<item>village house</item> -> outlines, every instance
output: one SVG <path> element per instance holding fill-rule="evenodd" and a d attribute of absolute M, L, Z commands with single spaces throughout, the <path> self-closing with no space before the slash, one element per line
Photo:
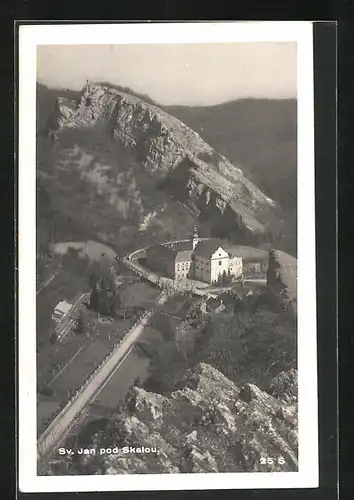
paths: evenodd
<path fill-rule="evenodd" d="M 52 315 L 52 319 L 57 322 L 59 322 L 63 320 L 65 316 L 69 313 L 73 305 L 65 301 L 60 301 L 55 307 Z"/>
<path fill-rule="evenodd" d="M 243 269 L 242 258 L 234 255 L 223 248 L 223 243 L 217 239 L 200 239 L 195 231 L 192 240 L 168 244 L 156 244 L 146 250 L 146 259 L 147 263 L 150 268 L 162 273 L 167 277 L 174 279 L 192 279 L 208 283 L 217 283 L 223 275 L 236 278 L 241 276 Z"/>
<path fill-rule="evenodd" d="M 216 296 L 210 296 L 201 305 L 200 309 L 204 314 L 213 313 L 217 313 L 221 312 L 225 310 L 225 306 L 220 298 Z"/>

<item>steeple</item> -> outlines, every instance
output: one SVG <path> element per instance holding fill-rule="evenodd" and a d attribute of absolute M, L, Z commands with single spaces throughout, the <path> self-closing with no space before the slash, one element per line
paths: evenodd
<path fill-rule="evenodd" d="M 197 228 L 195 226 L 194 231 L 192 243 L 193 245 L 193 250 L 194 250 L 196 246 L 199 241 L 199 237 L 197 232 Z"/>

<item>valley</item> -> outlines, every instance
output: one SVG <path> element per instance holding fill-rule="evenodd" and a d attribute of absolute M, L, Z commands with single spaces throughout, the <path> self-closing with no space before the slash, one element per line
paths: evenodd
<path fill-rule="evenodd" d="M 292 224 L 297 190 L 287 205 L 286 178 L 292 184 L 294 151 L 289 138 L 295 130 L 269 131 L 269 119 L 247 128 L 234 110 L 248 104 L 239 102 L 233 106 L 235 129 L 228 119 L 223 120 L 222 106 L 207 110 L 163 107 L 118 87 L 89 82 L 82 92 L 50 90 L 38 84 L 37 119 L 37 301 L 38 429 L 45 456 L 51 444 L 50 425 L 56 418 L 66 426 L 61 436 L 53 431 L 55 445 L 82 447 L 109 446 L 109 440 L 160 448 L 158 459 L 110 458 L 88 460 L 52 455 L 39 474 L 90 474 L 95 468 L 104 474 L 117 473 L 175 472 L 260 471 L 259 450 L 269 449 L 286 460 L 285 470 L 297 471 L 297 373 L 296 332 L 296 227 Z M 263 278 L 209 291 L 204 298 L 183 286 L 171 287 L 161 279 L 150 283 L 126 257 L 136 251 L 165 241 L 189 239 L 197 227 L 201 238 L 223 240 L 228 251 L 244 259 L 245 264 L 259 263 Z M 61 299 L 74 304 L 84 294 L 87 302 L 71 319 L 77 326 L 60 339 L 51 338 L 53 308 Z M 224 303 L 221 312 L 203 307 L 213 293 Z M 259 103 L 263 117 L 268 115 L 272 103 Z M 287 119 L 295 113 L 292 105 L 285 104 Z M 250 145 L 251 137 L 259 146 L 259 151 Z M 282 174 L 280 165 L 283 161 L 287 164 Z M 108 297 L 117 298 L 119 308 Z M 275 464 L 269 471 L 282 469 Z M 270 173 L 264 176 L 261 165 Z M 248 103 L 252 115 L 253 103 Z"/>
<path fill-rule="evenodd" d="M 81 218 L 73 231 L 85 233 L 85 237 L 110 242 L 116 246 L 135 238 L 149 240 L 150 234 L 161 241 L 169 237 L 182 237 L 197 224 L 204 236 L 226 236 L 240 243 L 262 244 L 267 248 L 274 245 L 294 255 L 296 251 L 296 226 L 285 208 L 273 206 L 270 198 L 262 194 L 243 174 L 238 161 L 233 166 L 194 132 L 187 141 L 184 137 L 185 126 L 180 129 L 180 121 L 165 116 L 163 111 L 154 116 L 155 107 L 141 118 L 138 111 L 145 108 L 136 99 L 131 102 L 124 97 L 123 106 L 126 110 L 124 115 L 109 119 L 98 117 L 82 127 L 63 127 L 58 137 L 54 142 L 40 134 L 38 140 L 38 182 L 42 190 L 48 194 L 52 204 L 60 206 L 62 197 L 70 199 L 72 205 L 60 207 L 58 211 L 68 219 Z M 54 111 L 56 102 L 51 93 L 52 108 L 48 108 L 49 90 L 39 88 L 38 106 L 45 106 L 46 114 L 40 121 L 53 127 L 58 127 Z M 114 127 L 113 118 L 119 122 L 119 130 L 125 130 L 124 136 L 114 139 Z M 259 144 L 258 135 L 245 133 L 239 140 L 245 142 L 251 135 Z M 85 109 L 81 101 L 83 97 L 78 94 L 76 98 L 85 116 Z M 50 191 L 55 178 L 58 188 L 55 193 Z M 137 145 L 145 143 L 146 152 L 133 145 L 134 141 Z M 137 227 L 142 228 L 147 220 L 149 224 L 145 231 L 137 231 Z M 249 171 L 249 162 L 245 162 L 244 173 Z M 152 161 L 158 166 L 152 170 L 149 166 Z M 113 235 L 109 227 L 119 228 Z M 143 129 L 148 126 L 144 137 L 140 137 Z M 176 157 L 169 168 L 166 162 Z M 270 139 L 268 149 L 274 149 Z M 66 229 L 70 227 L 70 223 L 64 223 Z M 121 238 L 115 235 L 121 230 Z M 113 93 L 109 99 L 117 98 Z M 61 240 L 67 239 L 65 232 Z M 166 137 L 161 144 L 160 137 Z M 266 161 L 263 168 L 269 168 Z M 276 174 L 274 184 L 278 183 Z M 43 124 L 41 130 L 47 130 Z M 145 126 L 142 119 L 147 121 Z"/>

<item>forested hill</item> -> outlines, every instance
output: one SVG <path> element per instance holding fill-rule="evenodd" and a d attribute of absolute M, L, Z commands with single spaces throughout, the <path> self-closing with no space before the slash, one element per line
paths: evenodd
<path fill-rule="evenodd" d="M 243 99 L 212 106 L 194 107 L 184 106 L 170 106 L 164 108 L 167 112 L 181 120 L 201 135 L 211 146 L 224 155 L 234 164 L 241 164 L 245 175 L 269 196 L 280 204 L 286 212 L 294 213 L 296 209 L 297 163 L 297 101 L 293 99 L 280 100 L 256 99 Z"/>
<path fill-rule="evenodd" d="M 114 102 L 118 100 L 123 101 L 119 106 L 122 116 L 116 123 L 107 122 L 107 127 L 118 136 L 127 133 L 128 108 L 134 111 L 134 120 L 138 123 L 139 109 L 147 111 L 144 120 L 152 123 L 151 133 L 155 138 L 154 156 L 146 155 L 147 141 L 137 137 L 131 138 L 139 147 L 129 148 L 124 142 L 114 141 L 114 151 L 110 152 L 111 138 L 102 133 L 102 128 L 79 126 L 81 112 L 86 113 L 82 93 L 66 89 L 50 89 L 38 83 L 37 88 L 37 132 L 38 136 L 37 169 L 45 172 L 47 187 L 52 193 L 51 199 L 56 197 L 59 185 L 57 177 L 54 184 L 48 180 L 54 175 L 57 161 L 71 162 L 71 153 L 79 147 L 83 158 L 94 155 L 96 161 L 91 165 L 107 165 L 108 154 L 114 173 L 119 158 L 119 171 L 131 171 L 139 193 L 143 193 L 143 217 L 153 214 L 151 203 L 156 209 L 156 196 L 161 202 L 159 206 L 169 208 L 161 215 L 167 214 L 173 226 L 186 231 L 186 222 L 193 227 L 197 222 L 191 218 L 189 209 L 183 208 L 183 223 L 176 223 L 173 216 L 176 207 L 171 206 L 173 195 L 167 188 L 176 187 L 176 179 L 167 186 L 159 184 L 160 188 L 152 194 L 143 163 L 149 162 L 149 169 L 159 169 L 159 156 L 163 156 L 163 170 L 166 174 L 168 165 L 178 162 L 178 152 L 172 150 L 174 145 L 185 154 L 186 148 L 202 166 L 197 169 L 203 183 L 211 181 L 203 177 L 215 173 L 212 167 L 207 166 L 206 160 L 213 162 L 221 161 L 223 154 L 228 167 L 228 175 L 218 183 L 214 182 L 209 188 L 217 191 L 215 199 L 228 189 L 231 180 L 234 187 L 229 194 L 234 201 L 230 211 L 242 213 L 243 220 L 250 228 L 260 223 L 272 240 L 270 244 L 296 257 L 296 100 L 240 100 L 209 107 L 157 107 L 145 96 L 140 96 L 129 89 L 112 86 L 109 93 Z M 61 138 L 53 144 L 45 143 L 48 130 L 58 127 L 58 119 L 67 120 L 68 113 L 76 116 L 78 122 L 75 127 L 64 128 Z M 65 207 L 71 199 L 67 191 L 71 186 L 75 188 L 75 198 L 78 192 L 77 182 L 86 186 L 81 188 L 90 193 L 97 188 L 92 178 L 84 180 L 80 176 L 80 181 L 71 179 L 69 186 L 65 186 Z M 248 189 L 238 192 L 241 183 L 232 180 L 239 176 L 250 186 L 256 200 L 261 196 L 264 203 L 245 204 Z M 181 173 L 182 191 L 193 189 L 198 189 L 183 165 L 176 173 Z M 156 128 L 159 123 L 163 123 L 163 129 L 169 131 L 165 141 Z M 71 168 L 67 169 L 71 176 L 78 175 L 81 167 Z M 160 231 L 161 209 L 153 221 Z M 95 89 L 102 89 L 106 85 L 90 84 L 95 99 Z M 216 151 L 212 155 L 202 156 L 201 150 Z M 78 209 L 72 213 L 82 213 L 82 202 L 78 203 Z M 107 187 L 117 189 L 116 185 L 109 180 Z M 214 219 L 209 216 L 204 219 L 214 225 Z M 179 200 L 179 207 L 185 206 L 186 200 Z M 107 222 L 108 205 L 103 211 Z M 141 216 L 134 228 L 138 228 L 142 222 Z M 164 219 L 161 228 L 169 227 Z M 219 231 L 221 226 L 216 217 L 216 224 Z M 103 155 L 103 159 L 97 158 L 97 152 Z M 267 206 L 273 201 L 277 202 L 273 207 Z M 129 195 L 130 204 L 135 198 Z M 229 211 L 224 211 L 225 221 Z M 103 109 L 97 104 L 97 112 Z M 233 227 L 228 220 L 226 226 Z M 118 196 L 121 202 L 123 193 Z"/>
<path fill-rule="evenodd" d="M 183 122 L 197 132 L 213 147 L 228 158 L 232 163 L 241 164 L 245 175 L 270 197 L 278 202 L 288 212 L 295 212 L 296 208 L 297 164 L 297 101 L 293 99 L 280 100 L 260 99 L 241 99 L 213 106 L 159 106 Z M 38 132 L 46 127 L 56 100 L 59 95 L 75 100 L 79 99 L 80 91 L 50 89 L 38 83 L 37 104 Z M 142 96 L 124 87 L 112 86 L 143 98 L 147 102 L 155 103 L 146 96 Z"/>

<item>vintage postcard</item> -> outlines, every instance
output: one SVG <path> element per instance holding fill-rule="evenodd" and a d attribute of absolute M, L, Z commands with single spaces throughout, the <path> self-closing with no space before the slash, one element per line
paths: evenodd
<path fill-rule="evenodd" d="M 25 25 L 19 27 L 19 485 L 22 492 L 293 488 L 318 487 L 316 313 L 312 22 L 217 23 L 185 23 Z"/>

